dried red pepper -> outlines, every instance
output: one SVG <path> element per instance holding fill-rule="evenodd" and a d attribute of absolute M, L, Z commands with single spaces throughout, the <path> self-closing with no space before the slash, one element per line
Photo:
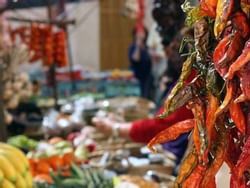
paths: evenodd
<path fill-rule="evenodd" d="M 196 61 L 203 62 L 201 63 L 206 63 L 207 56 L 209 43 L 209 26 L 207 20 L 203 18 L 195 22 L 194 27 L 194 38 L 195 42 L 196 56 Z"/>
<path fill-rule="evenodd" d="M 204 104 L 201 99 L 197 98 L 189 103 L 189 107 L 190 107 L 193 113 L 195 121 L 195 123 L 193 135 L 193 139 L 196 151 L 199 157 L 199 160 L 204 162 L 206 163 L 208 159 L 206 154 L 208 150 L 208 143 L 207 136 L 207 132 L 205 128 L 205 108 Z"/>
<path fill-rule="evenodd" d="M 248 19 L 244 13 L 240 11 L 239 11 L 235 13 L 232 18 L 232 23 L 233 29 L 241 34 L 244 39 L 248 39 L 250 32 L 249 23 Z"/>
<path fill-rule="evenodd" d="M 213 55 L 213 60 L 215 68 L 220 75 L 222 77 L 224 77 L 227 73 L 228 69 L 225 65 L 224 67 L 220 66 L 220 63 L 219 63 L 225 54 L 226 52 L 227 47 L 229 46 L 231 41 L 230 42 L 231 36 L 232 35 L 228 35 L 222 39 L 218 44 L 215 49 Z"/>
<path fill-rule="evenodd" d="M 248 171 L 250 167 L 250 151 L 250 140 L 249 134 L 250 126 L 249 110 L 250 98 L 250 42 L 249 37 L 250 33 L 249 20 L 249 0 L 217 0 L 200 0 L 200 6 L 192 9 L 192 11 L 201 11 L 211 18 L 197 18 L 194 25 L 195 31 L 194 39 L 195 43 L 195 52 L 188 58 L 193 60 L 185 64 L 180 80 L 172 91 L 169 98 L 165 103 L 166 113 L 163 115 L 167 115 L 182 105 L 188 104 L 194 115 L 193 124 L 193 137 L 194 148 L 184 161 L 180 169 L 180 171 L 175 183 L 175 187 L 183 187 L 216 188 L 215 176 L 222 164 L 226 162 L 230 168 L 232 173 L 231 182 L 231 188 L 244 188 L 249 186 L 250 175 Z M 185 85 L 189 72 L 192 67 L 196 67 L 198 74 L 196 80 L 193 80 L 191 84 Z M 209 27 L 214 27 L 214 33 L 215 37 L 214 39 Z M 166 132 L 161 135 L 164 138 L 169 137 Z M 182 132 L 179 126 L 175 131 L 179 133 Z M 227 88 L 225 93 L 223 83 Z M 244 146 L 245 139 L 248 139 L 246 144 Z M 213 17 L 215 17 L 215 22 L 212 21 Z M 213 13 L 216 7 L 216 14 Z M 192 14 L 187 15 L 192 18 Z M 211 62 L 211 53 L 213 58 Z"/>
<path fill-rule="evenodd" d="M 245 118 L 240 105 L 239 103 L 235 103 L 233 100 L 229 105 L 229 110 L 230 116 L 241 133 L 245 134 L 246 130 L 246 125 Z"/>
<path fill-rule="evenodd" d="M 238 71 L 246 64 L 250 61 L 250 41 L 249 39 L 246 43 L 242 53 L 237 59 L 230 67 L 226 76 L 224 77 L 227 79 L 231 79 L 233 78 L 235 73 Z"/>
<path fill-rule="evenodd" d="M 227 67 L 232 64 L 233 61 L 239 56 L 244 45 L 244 41 L 240 32 L 236 32 L 232 34 L 228 36 L 230 37 L 224 37 L 229 40 L 226 46 L 222 47 L 226 50 L 221 58 L 218 62 L 214 62 L 219 64 L 217 65 L 220 67 Z M 222 50 L 221 48 L 220 50 Z"/>
<path fill-rule="evenodd" d="M 153 148 L 154 145 L 166 142 L 173 140 L 174 140 L 180 136 L 181 134 L 186 133 L 192 130 L 194 126 L 195 121 L 193 119 L 189 119 L 177 123 L 169 127 L 162 131 L 158 134 L 152 139 L 151 140 L 148 144 L 149 149 L 153 150 L 151 151 L 155 151 Z"/>
<path fill-rule="evenodd" d="M 235 167 L 233 175 L 235 175 L 235 177 L 233 177 L 233 179 L 235 178 L 236 181 L 232 180 L 238 187 L 246 187 L 246 182 L 247 184 L 246 178 L 244 172 L 248 170 L 250 167 L 250 137 L 249 137 L 246 142 L 242 150 L 242 152 L 238 161 Z"/>
<path fill-rule="evenodd" d="M 250 5 L 248 0 L 241 0 L 241 7 L 242 11 L 246 14 L 249 19 L 250 17 Z"/>
<path fill-rule="evenodd" d="M 198 165 L 197 165 L 195 169 L 194 169 L 192 173 L 183 183 L 182 187 L 185 188 L 195 188 L 202 187 L 200 186 L 204 177 L 206 170 L 206 166 L 204 166 L 200 164 Z"/>
<path fill-rule="evenodd" d="M 210 93 L 208 97 L 208 102 L 206 114 L 206 125 L 208 141 L 208 148 L 210 149 L 212 142 L 215 138 L 215 122 L 216 118 L 215 114 L 219 106 L 219 102 L 218 98 L 213 95 Z"/>
<path fill-rule="evenodd" d="M 194 54 L 187 58 L 187 59 L 184 63 L 182 68 L 182 72 L 179 79 L 178 80 L 177 84 L 175 86 L 171 91 L 167 98 L 167 99 L 164 104 L 165 111 L 161 115 L 161 117 L 164 117 L 168 115 L 177 109 L 174 106 L 175 101 L 174 98 L 178 93 L 185 85 L 185 81 L 188 77 L 190 74 L 192 69 L 192 65 L 194 60 Z"/>
<path fill-rule="evenodd" d="M 218 0 L 201 0 L 200 3 L 200 8 L 204 14 L 213 18 L 217 17 L 216 16 L 216 9 Z"/>
<path fill-rule="evenodd" d="M 210 163 L 207 169 L 202 182 L 201 187 L 207 188 L 205 187 L 213 186 L 213 184 L 210 185 L 210 182 L 214 180 L 215 176 L 219 170 L 222 165 L 224 161 L 228 145 L 228 132 L 225 127 L 224 122 L 224 117 L 221 117 L 217 122 L 217 136 L 215 140 L 214 141 L 213 146 L 211 149 L 211 155 L 213 156 L 213 160 Z"/>
<path fill-rule="evenodd" d="M 222 103 L 217 110 L 215 114 L 216 118 L 217 117 L 223 113 L 225 111 L 232 100 L 234 95 L 235 89 L 235 82 L 233 81 L 231 81 L 227 83 L 227 86 L 226 95 Z"/>
<path fill-rule="evenodd" d="M 182 163 L 181 167 L 180 168 L 179 173 L 175 181 L 174 186 L 176 188 L 182 187 L 183 182 L 189 177 L 193 170 L 196 166 L 198 163 L 198 157 L 195 151 L 196 150 L 192 150 L 187 156 Z"/>
<path fill-rule="evenodd" d="M 225 28 L 230 15 L 231 15 L 234 5 L 234 0 L 218 0 L 217 6 L 216 9 L 216 17 L 214 25 L 214 34 L 216 38 L 219 38 L 221 34 L 224 30 Z"/>
<path fill-rule="evenodd" d="M 242 92 L 242 93 L 236 100 L 235 98 L 235 102 L 240 102 L 249 101 L 250 99 L 250 73 L 249 75 L 250 69 L 250 63 L 247 63 L 241 70 L 239 74 L 240 76 L 240 85 Z"/>

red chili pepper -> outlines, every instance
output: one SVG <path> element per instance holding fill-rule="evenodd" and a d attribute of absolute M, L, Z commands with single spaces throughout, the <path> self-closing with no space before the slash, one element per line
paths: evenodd
<path fill-rule="evenodd" d="M 248 63 L 242 68 L 241 69 L 238 75 L 239 75 L 240 79 L 240 85 L 242 92 L 242 94 L 236 99 L 235 100 L 236 103 L 243 102 L 249 100 L 250 100 L 250 73 L 249 75 L 250 69 L 250 63 Z"/>
<path fill-rule="evenodd" d="M 198 158 L 196 153 L 194 149 L 187 155 L 187 156 L 184 160 L 181 166 L 177 177 L 174 184 L 175 186 L 173 187 L 182 187 L 182 183 L 189 177 L 193 170 L 197 165 L 198 161 Z"/>
<path fill-rule="evenodd" d="M 250 16 L 250 5 L 248 1 L 249 0 L 241 0 L 241 7 L 242 11 L 246 14 L 249 19 Z"/>
<path fill-rule="evenodd" d="M 206 187 L 203 188 L 216 188 L 216 184 L 215 177 L 211 179 L 206 186 Z"/>
<path fill-rule="evenodd" d="M 213 18 L 217 17 L 216 16 L 216 11 L 217 1 L 219 0 L 201 0 L 200 3 L 200 8 L 203 13 L 207 16 L 209 16 Z"/>
<path fill-rule="evenodd" d="M 233 27 L 236 31 L 240 32 L 241 35 L 246 39 L 248 39 L 250 33 L 249 22 L 245 14 L 244 13 L 239 11 L 240 12 L 236 12 L 233 16 L 232 19 L 232 23 Z"/>
<path fill-rule="evenodd" d="M 189 107 L 190 106 L 194 116 L 195 122 L 195 124 L 193 134 L 193 139 L 195 147 L 196 150 L 199 157 L 199 160 L 205 162 L 205 164 L 208 160 L 206 153 L 207 155 L 208 148 L 207 133 L 205 127 L 205 108 L 204 104 L 201 100 L 201 99 L 198 98 L 193 101 L 189 103 Z"/>
<path fill-rule="evenodd" d="M 227 149 L 228 145 L 228 132 L 225 127 L 224 122 L 224 117 L 221 117 L 217 122 L 217 127 L 218 131 L 217 132 L 217 136 L 211 149 L 211 151 L 213 158 L 214 158 L 212 162 L 210 162 L 203 179 L 202 186 L 200 186 L 206 188 L 215 177 L 215 176 L 219 170 L 222 165 L 223 164 Z"/>
<path fill-rule="evenodd" d="M 200 188 L 200 185 L 204 177 L 206 170 L 206 166 L 198 165 L 197 166 L 194 170 L 193 170 L 191 175 L 183 182 L 183 184 L 182 188 L 198 188 L 198 187 Z"/>
<path fill-rule="evenodd" d="M 232 12 L 234 5 L 234 0 L 218 0 L 217 6 L 216 9 L 216 17 L 214 25 L 214 34 L 216 38 L 219 38 L 224 29 L 225 29 L 228 19 Z"/>
<path fill-rule="evenodd" d="M 214 51 L 213 56 L 213 60 L 215 68 L 220 75 L 220 76 L 224 77 L 226 74 L 228 70 L 227 67 L 223 66 L 225 67 L 220 66 L 219 62 L 220 62 L 223 56 L 225 55 L 227 47 L 231 44 L 230 43 L 231 35 L 228 35 L 226 36 L 219 42 Z"/>
<path fill-rule="evenodd" d="M 236 166 L 235 167 L 233 175 L 235 175 L 236 176 L 232 178 L 235 178 L 236 182 L 233 180 L 234 183 L 238 185 L 238 187 L 246 187 L 246 182 L 247 184 L 246 178 L 244 174 L 244 172 L 248 170 L 250 166 L 250 137 L 249 137 L 246 142 L 242 150 L 242 152 L 240 156 Z"/>
<path fill-rule="evenodd" d="M 162 131 L 158 134 L 152 139 L 151 140 L 148 144 L 149 149 L 150 149 L 153 151 L 155 151 L 153 147 L 154 145 L 166 142 L 173 140 L 174 140 L 180 136 L 181 134 L 186 133 L 192 130 L 194 126 L 195 121 L 193 120 L 195 119 L 189 119 L 177 123 Z"/>
<path fill-rule="evenodd" d="M 171 91 L 167 98 L 167 99 L 164 103 L 164 107 L 165 111 L 159 116 L 161 117 L 165 117 L 176 110 L 175 105 L 176 101 L 175 100 L 176 95 L 178 95 L 180 90 L 185 86 L 185 82 L 188 77 L 190 74 L 192 70 L 192 66 L 194 61 L 194 54 L 187 58 L 187 59 L 183 64 L 182 68 L 182 72 L 178 80 L 178 81 L 174 87 Z"/>
<path fill-rule="evenodd" d="M 240 32 L 236 32 L 233 34 L 229 35 L 229 39 L 228 37 L 225 38 L 229 40 L 229 43 L 223 48 L 226 50 L 223 55 L 219 60 L 218 62 L 214 62 L 219 64 L 217 65 L 220 67 L 227 67 L 231 65 L 234 60 L 239 56 L 241 52 L 243 47 L 244 47 L 244 40 Z"/>
<path fill-rule="evenodd" d="M 235 89 L 236 85 L 235 87 L 235 82 L 233 81 L 231 81 L 227 83 L 227 88 L 226 95 L 222 103 L 217 110 L 215 114 L 215 116 L 216 118 L 225 111 L 225 110 L 228 106 L 232 100 L 234 93 Z"/>
<path fill-rule="evenodd" d="M 201 155 L 200 157 L 201 153 L 201 146 L 200 139 L 200 135 L 197 123 L 195 121 L 195 124 L 193 134 L 193 140 L 196 151 L 199 155 L 199 161 L 201 161 Z"/>
<path fill-rule="evenodd" d="M 214 140 L 215 136 L 215 113 L 219 106 L 219 102 L 218 98 L 213 95 L 210 93 L 208 97 L 208 103 L 206 115 L 206 124 L 208 140 L 208 148 L 210 148 L 213 140 Z"/>
<path fill-rule="evenodd" d="M 249 39 L 246 43 L 241 55 L 237 58 L 237 59 L 229 68 L 228 74 L 224 77 L 227 79 L 232 79 L 234 76 L 235 72 L 239 71 L 244 65 L 250 61 L 250 41 Z"/>
<path fill-rule="evenodd" d="M 245 134 L 246 130 L 246 123 L 245 118 L 240 105 L 239 103 L 235 103 L 233 100 L 229 105 L 229 110 L 230 116 L 241 133 Z"/>
<path fill-rule="evenodd" d="M 244 144 L 243 143 L 244 137 L 242 137 L 242 136 L 236 127 L 231 129 L 230 128 L 230 132 L 228 140 L 228 146 L 225 158 L 225 161 L 230 168 L 232 172 L 236 164 L 242 151 L 241 148 L 242 148 Z"/>

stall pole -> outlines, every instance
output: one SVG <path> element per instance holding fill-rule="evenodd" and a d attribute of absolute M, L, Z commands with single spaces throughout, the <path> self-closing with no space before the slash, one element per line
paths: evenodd
<path fill-rule="evenodd" d="M 58 99 L 57 83 L 56 76 L 56 64 L 54 63 L 50 66 L 49 71 L 49 79 L 52 79 L 50 80 L 49 81 L 53 89 L 53 97 L 55 101 L 55 106 L 53 107 L 57 110 L 59 110 Z M 50 23 L 52 20 L 52 7 L 51 2 L 50 0 L 46 0 L 47 2 L 47 6 L 48 22 Z"/>
<path fill-rule="evenodd" d="M 71 91 L 75 91 L 76 89 L 76 85 L 74 80 L 73 69 L 73 63 L 72 50 L 71 48 L 69 34 L 68 29 L 68 25 L 69 24 L 65 23 L 61 25 L 61 27 L 64 31 L 66 35 L 67 39 L 67 49 L 69 65 L 70 78 L 71 82 Z M 61 14 L 65 12 L 65 7 L 66 3 L 65 0 L 59 0 L 58 9 L 58 14 Z M 67 14 L 65 14 L 63 18 L 63 19 L 67 19 Z"/>
<path fill-rule="evenodd" d="M 3 99 L 4 85 L 3 76 L 4 68 L 2 64 L 0 64 L 0 141 L 2 142 L 6 142 L 7 138 L 7 130 L 5 122 L 4 106 Z"/>

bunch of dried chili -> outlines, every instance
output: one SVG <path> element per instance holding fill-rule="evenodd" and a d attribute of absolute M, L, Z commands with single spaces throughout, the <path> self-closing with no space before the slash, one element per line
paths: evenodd
<path fill-rule="evenodd" d="M 181 77 L 165 102 L 165 112 L 161 117 L 163 118 L 173 112 L 181 106 L 187 105 L 194 114 L 194 118 L 185 121 L 179 122 L 163 131 L 150 141 L 149 146 L 151 148 L 156 144 L 167 142 L 174 139 L 182 133 L 191 132 L 193 141 L 193 147 L 191 151 L 183 161 L 175 182 L 175 187 L 187 187 L 212 188 L 216 187 L 215 177 L 221 166 L 225 162 L 229 167 L 231 171 L 231 177 L 230 188 L 241 188 L 249 187 L 250 177 L 250 112 L 250 27 L 250 0 L 200 0 L 198 7 L 192 7 L 196 12 L 200 12 L 199 17 L 195 18 L 191 18 L 188 20 L 195 20 L 192 26 L 194 29 L 194 49 L 190 54 L 183 66 Z M 197 72 L 197 76 L 191 83 L 187 84 L 188 75 L 194 68 Z M 189 16 L 194 14 L 186 14 Z"/>

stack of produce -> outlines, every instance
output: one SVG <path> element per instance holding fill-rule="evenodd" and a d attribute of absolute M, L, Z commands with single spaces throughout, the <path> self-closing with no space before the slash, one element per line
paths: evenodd
<path fill-rule="evenodd" d="M 55 172 L 55 173 L 60 171 L 62 175 L 67 176 L 71 175 L 70 168 L 71 163 L 73 162 L 77 164 L 83 164 L 88 163 L 88 155 L 92 148 L 82 144 L 78 146 L 74 147 L 72 143 L 61 138 L 57 137 L 51 139 L 47 142 L 40 142 L 35 150 L 31 151 L 27 154 L 30 163 L 32 175 L 36 178 L 50 179 L 51 172 Z"/>
<path fill-rule="evenodd" d="M 110 79 L 115 79 L 113 80 L 120 79 L 129 79 L 134 77 L 133 72 L 128 70 L 123 70 L 116 69 L 112 70 L 110 77 Z"/>
<path fill-rule="evenodd" d="M 198 7 L 192 7 L 190 2 L 185 1 L 183 8 L 187 15 L 186 23 L 191 27 L 194 27 L 194 38 L 191 43 L 193 48 L 183 66 L 181 75 L 178 82 L 172 90 L 165 103 L 165 111 L 160 118 L 163 118 L 173 112 L 181 106 L 185 105 L 193 111 L 194 118 L 179 122 L 171 126 L 159 134 L 149 142 L 149 147 L 153 149 L 153 145 L 166 142 L 177 138 L 180 134 L 192 131 L 193 147 L 191 151 L 184 161 L 180 169 L 179 174 L 175 182 L 175 187 L 192 188 L 198 188 L 216 187 L 215 177 L 221 166 L 225 162 L 229 167 L 231 171 L 231 177 L 230 188 L 244 188 L 249 187 L 250 147 L 250 123 L 249 119 L 250 115 L 250 42 L 249 38 L 250 34 L 250 24 L 249 19 L 250 5 L 249 1 L 241 0 L 201 0 Z M 187 81 L 192 72 L 196 72 L 196 76 L 189 84 Z"/>
<path fill-rule="evenodd" d="M 9 111 L 7 110 L 12 110 L 17 108 L 20 102 L 26 101 L 31 97 L 32 93 L 32 86 L 28 76 L 26 73 L 21 73 L 17 74 L 13 73 L 5 81 L 3 95 L 3 99 L 5 111 L 5 121 L 8 125 L 9 124 L 12 122 L 13 118 L 11 114 L 7 112 Z"/>
<path fill-rule="evenodd" d="M 3 96 L 5 107 L 8 109 L 15 109 L 18 105 L 20 101 L 26 101 L 32 94 L 32 87 L 29 77 L 26 73 L 20 73 L 18 74 L 13 74 L 13 75 L 12 79 L 8 79 L 6 82 L 5 86 L 5 90 L 3 92 L 4 96 Z"/>
<path fill-rule="evenodd" d="M 2 143 L 0 143 L 0 187 L 5 188 L 32 188 L 32 178 L 29 167 L 29 163 L 27 159 L 23 153 L 19 150 L 9 145 Z"/>
<path fill-rule="evenodd" d="M 89 187 L 94 188 L 99 188 L 97 187 L 104 188 L 113 188 L 113 185 L 112 178 L 107 178 L 104 174 L 104 172 L 99 170 L 86 167 L 85 168 L 81 168 L 76 165 L 73 162 L 70 166 L 70 175 L 66 176 L 62 174 L 61 173 L 61 172 L 56 173 L 51 173 L 51 177 L 49 178 L 44 178 L 43 176 L 37 177 L 35 179 L 36 188 L 87 188 Z"/>

